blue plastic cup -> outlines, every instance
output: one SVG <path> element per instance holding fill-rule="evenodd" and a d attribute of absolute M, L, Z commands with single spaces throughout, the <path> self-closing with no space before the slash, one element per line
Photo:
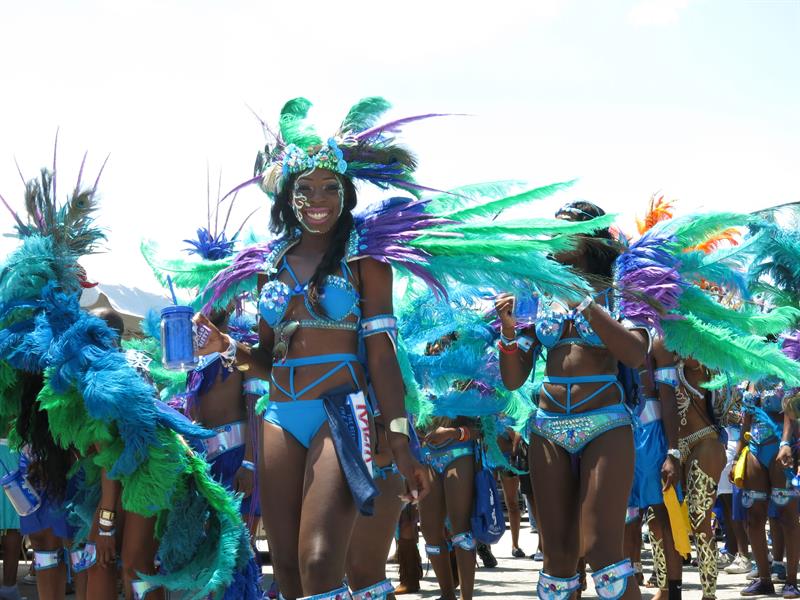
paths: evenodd
<path fill-rule="evenodd" d="M 168 306 L 161 311 L 161 328 L 162 362 L 166 369 L 178 371 L 191 371 L 198 365 L 194 336 L 194 325 L 192 319 L 195 311 L 189 306 Z"/>
<path fill-rule="evenodd" d="M 9 501 L 19 516 L 23 517 L 33 514 L 41 505 L 41 498 L 34 488 L 30 484 L 19 469 L 8 473 L 0 479 L 0 485 L 2 485 Z"/>
<path fill-rule="evenodd" d="M 538 311 L 539 299 L 537 295 L 531 294 L 517 297 L 515 301 L 514 312 L 517 322 L 517 327 L 528 327 L 535 323 Z"/>

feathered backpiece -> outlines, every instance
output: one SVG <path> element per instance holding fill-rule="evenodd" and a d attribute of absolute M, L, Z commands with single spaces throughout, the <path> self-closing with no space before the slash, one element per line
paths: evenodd
<path fill-rule="evenodd" d="M 355 216 L 346 253 L 347 261 L 368 257 L 390 265 L 421 280 L 439 297 L 446 297 L 448 288 L 459 283 L 529 294 L 531 286 L 539 294 L 578 300 L 587 294 L 591 287 L 579 274 L 550 258 L 554 254 L 575 248 L 579 237 L 608 227 L 615 217 L 611 215 L 583 222 L 574 222 L 555 219 L 514 219 L 506 216 L 510 209 L 523 207 L 567 188 L 572 182 L 559 183 L 509 194 L 510 186 L 494 183 L 455 190 L 451 195 L 442 194 L 422 199 L 396 197 L 374 204 Z M 201 295 L 205 312 L 227 304 L 238 294 L 256 291 L 258 273 L 270 274 L 286 251 L 299 241 L 300 231 L 295 231 L 282 238 L 247 248 L 238 254 L 230 265 L 212 279 Z"/>
<path fill-rule="evenodd" d="M 774 305 L 800 305 L 800 229 L 800 217 L 792 214 L 787 217 L 787 222 L 781 225 L 773 218 L 762 220 L 752 225 L 751 229 L 754 234 L 761 233 L 764 240 L 752 262 L 748 275 L 748 281 L 754 292 L 762 294 L 768 302 Z"/>
<path fill-rule="evenodd" d="M 280 189 L 287 176 L 319 167 L 331 170 L 354 180 L 366 181 L 384 189 L 399 188 L 417 195 L 426 188 L 416 183 L 412 177 L 417 165 L 416 158 L 409 150 L 398 143 L 396 136 L 407 124 L 425 119 L 446 115 L 433 113 L 412 116 L 379 124 L 380 117 L 392 106 L 382 97 L 366 97 L 352 106 L 335 134 L 324 141 L 307 121 L 311 102 L 304 98 L 294 98 L 285 104 L 280 114 L 278 131 L 274 132 L 262 121 L 265 133 L 272 139 L 257 156 L 254 171 L 254 178 L 268 194 L 273 195 Z"/>
<path fill-rule="evenodd" d="M 53 273 L 59 277 L 59 283 L 67 288 L 90 287 L 83 271 L 77 264 L 78 258 L 96 251 L 99 242 L 105 239 L 105 234 L 95 225 L 95 213 L 97 209 L 96 190 L 102 167 L 93 186 L 88 188 L 82 186 L 82 176 L 86 158 L 85 154 L 76 185 L 63 204 L 59 204 L 57 197 L 57 181 L 54 158 L 53 170 L 42 168 L 39 177 L 28 181 L 25 190 L 25 220 L 0 195 L 0 199 L 10 212 L 15 222 L 16 235 L 24 241 L 35 238 L 46 240 L 50 247 L 46 253 L 57 257 L 57 261 L 70 268 L 56 268 Z"/>

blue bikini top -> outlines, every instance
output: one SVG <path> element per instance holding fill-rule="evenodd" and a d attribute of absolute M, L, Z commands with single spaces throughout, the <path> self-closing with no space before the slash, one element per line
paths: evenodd
<path fill-rule="evenodd" d="M 593 329 L 585 317 L 574 309 L 570 309 L 562 303 L 556 300 L 552 300 L 546 305 L 542 306 L 535 325 L 536 336 L 543 346 L 549 349 L 565 345 L 580 345 L 601 348 L 605 347 L 602 340 Z M 572 322 L 579 337 L 570 337 L 562 338 L 568 322 Z M 594 297 L 603 299 L 603 304 L 608 304 L 610 290 L 606 290 Z M 551 308 L 554 303 L 559 305 L 564 311 L 555 311 Z"/>
<path fill-rule="evenodd" d="M 311 319 L 300 321 L 300 326 L 339 329 L 356 330 L 361 317 L 360 306 L 360 299 L 357 289 L 349 282 L 353 275 L 345 259 L 340 262 L 343 276 L 331 275 L 326 277 L 320 290 L 318 304 L 323 314 L 317 313 L 308 296 L 308 282 L 301 283 L 284 255 L 280 261 L 275 278 L 270 280 L 262 287 L 258 307 L 260 315 L 271 328 L 283 322 L 291 298 L 301 295 Z M 293 288 L 276 278 L 283 272 L 288 273 L 294 284 Z M 349 316 L 356 316 L 356 323 L 345 321 Z"/>

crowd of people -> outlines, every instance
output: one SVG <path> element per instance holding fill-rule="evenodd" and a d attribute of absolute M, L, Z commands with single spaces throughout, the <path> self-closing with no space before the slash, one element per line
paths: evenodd
<path fill-rule="evenodd" d="M 85 188 L 80 177 L 63 205 L 58 200 L 55 168 L 26 184 L 24 214 L 11 210 L 20 242 L 0 268 L 0 418 L 7 439 L 0 449 L 8 507 L 2 511 L 4 577 L 0 598 L 19 598 L 14 582 L 22 536 L 30 540 L 39 598 L 62 599 L 69 579 L 81 599 L 158 599 L 177 591 L 187 598 L 373 600 L 419 591 L 422 568 L 419 535 L 444 600 L 475 596 L 476 554 L 487 568 L 497 563 L 490 549 L 510 527 L 512 557 L 527 558 L 519 540 L 523 501 L 539 532 L 537 595 L 544 600 L 567 600 L 586 591 L 588 571 L 602 600 L 639 598 L 642 584 L 655 588 L 658 600 L 682 597 L 682 567 L 696 560 L 704 600 L 715 599 L 719 568 L 751 577 L 742 596 L 773 595 L 776 576 L 784 598 L 797 598 L 800 382 L 800 224 L 793 204 L 756 211 L 673 215 L 673 203 L 654 198 L 632 237 L 620 230 L 617 217 L 584 200 L 567 201 L 551 219 L 534 203 L 568 191 L 571 181 L 526 190 L 517 182 L 490 182 L 441 192 L 415 181 L 416 157 L 396 139 L 403 126 L 438 114 L 380 122 L 390 104 L 372 96 L 355 103 L 334 135 L 322 139 L 307 119 L 310 103 L 301 97 L 287 102 L 250 178 L 217 200 L 184 257 L 161 258 L 155 244 L 142 244 L 143 255 L 176 304 L 147 316 L 133 336 L 113 309 L 87 312 L 78 305 L 82 290 L 95 285 L 77 261 L 100 245 L 105 234 L 94 223 L 98 182 Z M 236 191 L 258 185 L 271 200 L 269 231 L 247 245 L 226 231 Z M 358 183 L 400 191 L 382 202 L 358 209 Z M 254 539 L 263 527 L 274 579 L 265 585 Z M 654 559 L 651 579 L 640 566 L 644 523 Z M 387 580 L 386 565 L 394 545 L 400 584 Z"/>

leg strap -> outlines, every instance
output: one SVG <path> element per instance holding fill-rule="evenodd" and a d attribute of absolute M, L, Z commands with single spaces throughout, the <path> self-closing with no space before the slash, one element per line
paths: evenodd
<path fill-rule="evenodd" d="M 161 587 L 162 586 L 141 580 L 132 580 L 131 585 L 133 593 L 133 600 L 144 600 L 148 593 Z"/>
<path fill-rule="evenodd" d="M 387 579 L 368 587 L 358 590 L 352 591 L 352 600 L 385 600 L 388 594 L 394 592 L 394 587 L 390 580 Z"/>
<path fill-rule="evenodd" d="M 86 543 L 83 548 L 76 550 L 70 551 L 70 561 L 73 573 L 77 574 L 90 568 L 97 562 L 97 558 L 96 545 L 92 543 Z"/>
<path fill-rule="evenodd" d="M 348 600 L 352 598 L 347 586 L 343 585 L 342 587 L 326 592 L 314 595 L 299 598 L 296 600 Z"/>
<path fill-rule="evenodd" d="M 681 600 L 682 590 L 682 580 L 669 580 L 668 585 L 668 600 Z"/>
<path fill-rule="evenodd" d="M 773 488 L 771 491 L 771 499 L 774 504 L 781 507 L 787 505 L 791 500 L 800 496 L 800 490 L 791 488 Z"/>
<path fill-rule="evenodd" d="M 604 600 L 617 600 L 623 595 L 627 588 L 628 578 L 634 574 L 634 569 L 629 559 L 625 559 L 594 572 L 592 575 L 594 582 L 597 595 Z"/>
<path fill-rule="evenodd" d="M 746 508 L 752 507 L 755 502 L 760 501 L 766 501 L 768 497 L 766 492 L 744 489 L 741 494 L 741 501 L 742 505 Z"/>
<path fill-rule="evenodd" d="M 567 600 L 580 586 L 580 576 L 577 574 L 569 578 L 562 578 L 551 576 L 541 570 L 537 585 L 537 595 L 542 600 Z"/>
<path fill-rule="evenodd" d="M 437 556 L 444 553 L 449 553 L 452 548 L 451 544 L 448 542 L 440 546 L 436 545 L 425 544 L 425 551 L 428 556 Z"/>
<path fill-rule="evenodd" d="M 476 543 L 473 535 L 471 531 L 467 531 L 455 535 L 451 537 L 451 543 L 452 547 L 457 547 L 468 552 L 476 550 Z"/>
<path fill-rule="evenodd" d="M 51 551 L 34 551 L 34 565 L 36 571 L 45 570 L 58 567 L 63 561 L 63 550 L 55 550 Z"/>

